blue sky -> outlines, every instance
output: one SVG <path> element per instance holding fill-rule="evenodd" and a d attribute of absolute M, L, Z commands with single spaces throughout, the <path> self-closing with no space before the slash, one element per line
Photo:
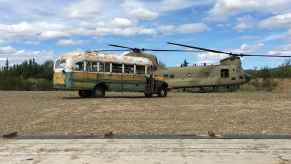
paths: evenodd
<path fill-rule="evenodd" d="M 216 49 L 241 53 L 283 55 L 291 55 L 291 0 L 171 0 L 74 0 L 70 1 L 62 0 L 26 0 L 0 0 L 0 66 L 8 58 L 11 64 L 20 63 L 24 60 L 34 57 L 40 62 L 55 58 L 65 52 L 112 48 L 106 45 L 111 44 L 120 44 L 140 48 L 175 49 L 180 48 L 165 44 L 169 41 Z M 191 63 L 215 63 L 227 56 L 210 53 L 155 53 L 162 62 L 169 66 L 175 66 L 182 63 L 185 58 Z M 243 61 L 243 66 L 247 68 L 262 67 L 266 66 L 273 67 L 283 63 L 285 59 L 246 57 Z"/>

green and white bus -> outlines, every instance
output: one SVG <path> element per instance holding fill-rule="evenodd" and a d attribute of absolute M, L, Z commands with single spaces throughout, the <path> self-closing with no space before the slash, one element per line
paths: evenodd
<path fill-rule="evenodd" d="M 168 84 L 160 77 L 155 77 L 152 61 L 146 58 L 120 55 L 103 54 L 95 52 L 75 52 L 73 53 L 69 53 L 61 56 L 55 61 L 54 70 L 54 88 L 62 90 L 77 90 L 80 97 L 104 97 L 106 91 L 125 92 L 143 92 L 146 97 L 152 97 L 153 93 L 161 97 L 167 97 Z"/>

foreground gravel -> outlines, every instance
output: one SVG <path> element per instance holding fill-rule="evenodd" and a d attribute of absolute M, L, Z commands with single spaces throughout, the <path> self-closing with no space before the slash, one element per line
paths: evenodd
<path fill-rule="evenodd" d="M 143 94 L 133 93 L 109 93 L 108 98 L 98 99 L 93 98 L 85 99 L 79 98 L 75 92 L 30 92 L 0 91 L 0 135 L 15 131 L 20 134 L 27 135 L 49 135 L 80 134 L 84 135 L 91 134 L 103 134 L 111 131 L 120 134 L 205 134 L 209 131 L 222 134 L 231 133 L 242 133 L 246 134 L 261 133 L 265 134 L 282 133 L 291 133 L 291 93 L 246 92 L 226 93 L 170 93 L 168 98 L 144 98 Z"/>

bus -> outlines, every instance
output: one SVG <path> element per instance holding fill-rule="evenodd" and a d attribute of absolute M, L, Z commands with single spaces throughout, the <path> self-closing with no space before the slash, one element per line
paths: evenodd
<path fill-rule="evenodd" d="M 161 97 L 167 97 L 168 85 L 162 78 L 154 75 L 155 70 L 153 63 L 149 58 L 120 55 L 103 54 L 95 52 L 75 52 L 71 53 L 65 54 L 56 59 L 54 66 L 54 76 L 53 80 L 54 88 L 58 90 L 74 90 L 78 91 L 80 97 L 104 97 L 107 91 L 122 92 L 143 92 L 146 97 L 151 97 L 155 94 Z"/>

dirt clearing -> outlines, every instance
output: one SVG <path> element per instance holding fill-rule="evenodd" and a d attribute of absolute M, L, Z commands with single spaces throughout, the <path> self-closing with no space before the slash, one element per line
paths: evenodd
<path fill-rule="evenodd" d="M 84 99 L 79 98 L 75 92 L 30 92 L 0 91 L 0 134 L 3 134 L 15 131 L 27 135 L 73 134 L 77 135 L 98 134 L 102 134 L 112 131 L 119 134 L 207 134 L 207 131 L 213 131 L 220 134 L 233 133 L 242 133 L 246 134 L 261 133 L 265 134 L 278 133 L 291 133 L 291 93 L 247 92 L 225 93 L 169 93 L 168 98 L 144 98 L 143 94 L 133 93 L 108 93 L 107 98 L 97 99 L 94 98 Z"/>

